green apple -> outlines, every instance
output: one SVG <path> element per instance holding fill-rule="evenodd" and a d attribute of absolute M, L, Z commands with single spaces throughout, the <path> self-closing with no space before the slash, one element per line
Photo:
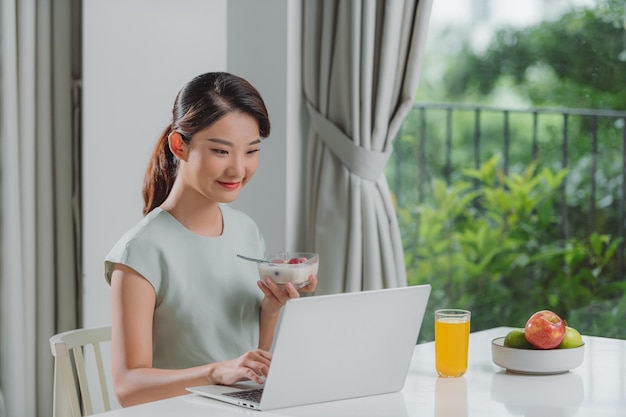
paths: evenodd
<path fill-rule="evenodd" d="M 534 349 L 534 347 L 530 344 L 526 338 L 524 329 L 514 329 L 509 331 L 504 340 L 503 345 L 506 347 L 521 349 Z"/>
<path fill-rule="evenodd" d="M 565 336 L 558 348 L 564 349 L 571 348 L 575 348 L 581 346 L 583 343 L 582 337 L 578 331 L 572 327 L 566 326 Z"/>

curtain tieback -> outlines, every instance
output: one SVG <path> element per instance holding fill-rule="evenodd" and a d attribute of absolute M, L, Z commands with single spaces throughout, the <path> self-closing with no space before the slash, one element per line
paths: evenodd
<path fill-rule="evenodd" d="M 308 111 L 311 117 L 311 122 L 312 126 L 326 145 L 342 162 L 347 167 L 349 171 L 364 179 L 376 182 L 384 172 L 385 167 L 391 153 L 391 149 L 387 152 L 369 150 L 357 145 L 338 127 L 315 109 L 310 102 L 307 102 Z"/>

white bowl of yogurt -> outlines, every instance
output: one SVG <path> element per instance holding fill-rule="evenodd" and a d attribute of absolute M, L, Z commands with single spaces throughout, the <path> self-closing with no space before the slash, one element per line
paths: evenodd
<path fill-rule="evenodd" d="M 290 281 L 296 288 L 301 288 L 305 286 L 309 283 L 309 277 L 312 275 L 317 275 L 319 264 L 319 255 L 315 253 L 305 252 L 280 252 L 269 255 L 265 258 L 265 262 L 258 264 L 259 275 L 261 279 L 270 278 L 279 286 L 283 286 Z"/>

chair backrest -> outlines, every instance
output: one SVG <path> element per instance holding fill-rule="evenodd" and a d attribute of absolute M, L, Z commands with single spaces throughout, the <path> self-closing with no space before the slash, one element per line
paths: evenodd
<path fill-rule="evenodd" d="M 100 400 L 104 411 L 109 411 L 111 407 L 103 363 L 102 352 L 102 343 L 111 341 L 111 326 L 94 328 L 87 328 L 72 330 L 55 335 L 50 338 L 50 346 L 54 359 L 54 382 L 53 417 L 69 416 L 74 417 L 79 417 L 93 414 L 93 398 L 89 386 L 85 363 L 86 355 L 93 354 L 99 386 Z"/>

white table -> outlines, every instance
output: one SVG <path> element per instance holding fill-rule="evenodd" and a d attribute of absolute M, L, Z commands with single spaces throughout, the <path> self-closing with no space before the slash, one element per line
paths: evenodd
<path fill-rule="evenodd" d="M 249 410 L 194 395 L 188 395 L 98 414 L 102 417 L 219 417 L 246 416 L 269 417 L 273 416 L 314 417 L 434 417 L 544 416 L 549 417 L 572 416 L 598 417 L 609 416 L 626 416 L 626 340 L 583 336 L 586 346 L 584 361 L 580 367 L 564 374 L 544 376 L 527 376 L 508 373 L 491 361 L 491 340 L 506 334 L 509 328 L 501 327 L 470 334 L 469 367 L 465 377 L 449 379 L 438 378 L 434 369 L 434 344 L 430 343 L 417 345 L 404 388 L 398 393 L 262 412 Z"/>

